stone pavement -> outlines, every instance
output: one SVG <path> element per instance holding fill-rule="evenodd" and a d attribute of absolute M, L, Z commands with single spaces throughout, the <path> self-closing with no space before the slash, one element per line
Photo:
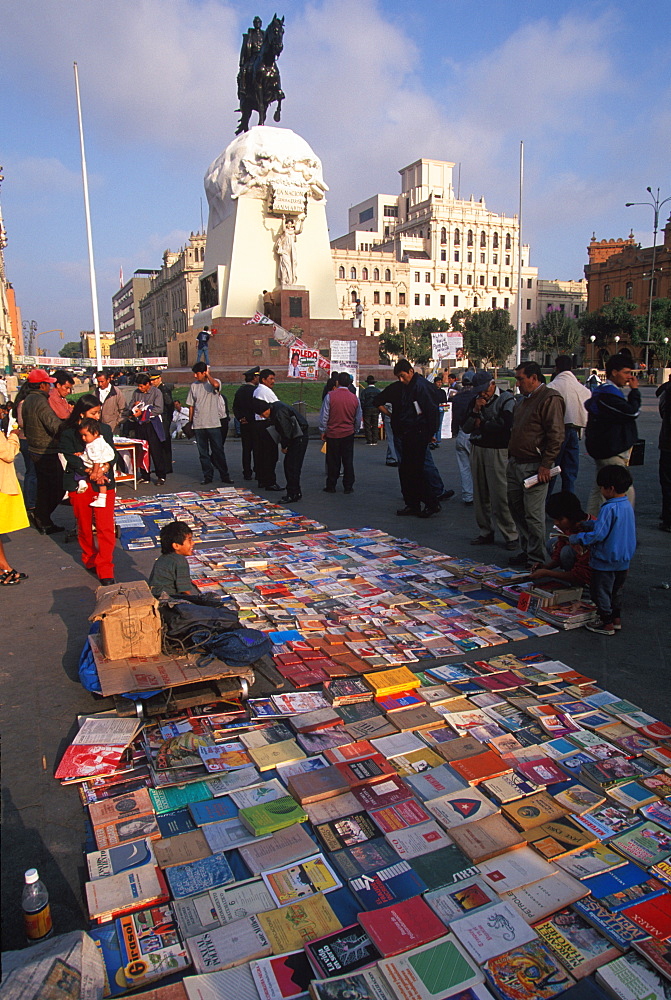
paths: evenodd
<path fill-rule="evenodd" d="M 100 711 L 112 707 L 111 699 L 97 698 L 81 688 L 77 678 L 77 665 L 93 607 L 96 582 L 81 566 L 76 542 L 64 543 L 62 535 L 44 537 L 29 529 L 5 538 L 9 562 L 29 575 L 29 580 L 0 592 L 0 698 L 1 702 L 3 834 L 2 841 L 2 950 L 23 946 L 20 900 L 24 870 L 35 865 L 50 891 L 56 933 L 88 926 L 81 899 L 86 873 L 83 853 L 84 817 L 76 787 L 63 788 L 52 777 L 56 764 L 76 730 L 76 713 Z M 640 432 L 647 441 L 646 466 L 632 470 L 636 482 L 639 547 L 627 584 L 622 631 L 614 637 L 598 636 L 581 629 L 497 648 L 497 652 L 529 652 L 538 648 L 597 679 L 598 683 L 633 701 L 663 720 L 671 722 L 670 648 L 671 592 L 660 585 L 671 580 L 671 536 L 658 531 L 660 496 L 657 473 L 659 419 L 653 389 L 644 388 Z M 453 442 L 446 441 L 433 453 L 447 487 L 458 491 L 439 516 L 426 520 L 394 516 L 401 502 L 396 469 L 385 467 L 385 444 L 371 447 L 357 439 L 355 450 L 355 494 L 322 494 L 324 461 L 317 441 L 310 441 L 304 469 L 302 510 L 333 528 L 371 525 L 457 555 L 504 562 L 508 554 L 500 547 L 472 548 L 468 541 L 477 534 L 472 509 L 461 504 Z M 198 489 L 200 472 L 195 445 L 185 440 L 175 442 L 175 472 L 167 482 L 171 490 Z M 146 576 L 158 551 L 145 549 L 131 554 L 117 547 L 116 572 L 119 582 Z M 242 487 L 239 442 L 231 439 L 226 446 L 233 480 Z M 580 496 L 586 500 L 592 480 L 593 464 L 585 456 L 578 483 Z M 74 523 L 70 508 L 60 507 L 54 519 L 70 527 Z M 144 494 L 158 492 L 158 488 L 139 487 Z"/>

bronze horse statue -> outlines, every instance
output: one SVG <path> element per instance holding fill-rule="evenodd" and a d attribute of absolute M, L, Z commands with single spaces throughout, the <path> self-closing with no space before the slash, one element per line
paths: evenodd
<path fill-rule="evenodd" d="M 279 122 L 281 117 L 281 103 L 285 96 L 281 88 L 280 77 L 276 62 L 283 49 L 284 17 L 280 18 L 275 15 L 263 34 L 263 39 L 258 49 L 253 43 L 254 29 L 244 35 L 238 78 L 238 93 L 241 117 L 237 130 L 236 135 L 248 130 L 252 111 L 258 111 L 258 125 L 264 125 L 269 104 L 276 102 L 277 106 L 273 116 L 274 122 Z M 260 19 L 255 18 L 256 36 L 260 35 Z"/>

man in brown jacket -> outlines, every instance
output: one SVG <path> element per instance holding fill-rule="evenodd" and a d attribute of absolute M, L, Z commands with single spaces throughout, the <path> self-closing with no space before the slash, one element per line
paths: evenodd
<path fill-rule="evenodd" d="M 527 361 L 516 368 L 516 381 L 521 394 L 515 406 L 512 429 L 508 448 L 507 491 L 509 508 L 518 529 L 522 552 L 510 559 L 510 565 L 522 567 L 545 561 L 545 507 L 551 471 L 564 440 L 564 399 L 557 391 L 545 385 L 540 365 Z M 538 483 L 528 489 L 524 485 L 524 479 L 538 475 Z"/>
<path fill-rule="evenodd" d="M 111 382 L 107 371 L 98 371 L 95 376 L 97 384 L 97 388 L 94 393 L 101 402 L 102 410 L 101 420 L 111 428 L 113 434 L 117 434 L 120 423 L 125 419 L 129 412 L 123 395 Z"/>

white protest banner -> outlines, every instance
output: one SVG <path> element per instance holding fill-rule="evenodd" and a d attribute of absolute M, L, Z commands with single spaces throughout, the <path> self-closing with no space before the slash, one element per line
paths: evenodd
<path fill-rule="evenodd" d="M 356 340 L 347 341 L 339 340 L 330 340 L 330 354 L 332 364 L 336 362 L 357 364 L 358 356 L 358 344 Z"/>
<path fill-rule="evenodd" d="M 358 364 L 339 362 L 335 364 L 332 360 L 330 368 L 330 375 L 334 372 L 347 372 L 352 378 L 354 386 L 358 394 L 358 375 L 359 369 Z"/>
<path fill-rule="evenodd" d="M 441 359 L 454 360 L 463 360 L 463 336 L 460 334 L 455 334 L 451 332 L 436 331 L 431 333 L 432 349 L 432 356 L 436 361 Z"/>

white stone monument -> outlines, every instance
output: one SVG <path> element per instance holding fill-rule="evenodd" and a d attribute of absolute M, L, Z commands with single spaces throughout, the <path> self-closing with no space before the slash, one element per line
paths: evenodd
<path fill-rule="evenodd" d="M 325 193 L 328 189 L 323 180 L 321 163 L 306 141 L 291 130 L 265 126 L 257 126 L 238 136 L 212 164 L 204 178 L 209 207 L 207 238 L 201 285 L 201 311 L 193 318 L 196 328 L 220 317 L 247 318 L 262 310 L 262 292 L 294 289 L 307 290 L 310 296 L 310 318 L 315 319 L 340 319 L 325 209 Z"/>

